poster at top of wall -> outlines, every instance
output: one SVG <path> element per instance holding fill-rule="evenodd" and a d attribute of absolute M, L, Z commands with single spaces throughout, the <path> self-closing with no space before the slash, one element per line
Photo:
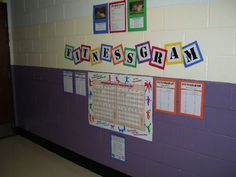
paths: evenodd
<path fill-rule="evenodd" d="M 95 5 L 93 8 L 93 28 L 94 34 L 108 33 L 108 5 L 107 3 L 105 4 Z"/>
<path fill-rule="evenodd" d="M 128 19 L 128 31 L 145 31 L 147 28 L 147 17 L 146 12 L 147 14 L 146 0 L 128 0 Z"/>
<path fill-rule="evenodd" d="M 109 4 L 109 21 L 110 33 L 121 32 L 126 32 L 126 0 L 121 0 L 123 1 L 118 1 L 110 3 Z"/>
<path fill-rule="evenodd" d="M 91 125 L 107 129 L 124 134 L 132 136 L 143 139 L 148 141 L 152 141 L 153 133 L 152 111 L 153 99 L 153 78 L 151 77 L 136 76 L 132 75 L 116 74 L 105 73 L 89 72 L 88 75 L 88 89 L 89 99 L 88 103 L 89 115 L 89 122 Z"/>

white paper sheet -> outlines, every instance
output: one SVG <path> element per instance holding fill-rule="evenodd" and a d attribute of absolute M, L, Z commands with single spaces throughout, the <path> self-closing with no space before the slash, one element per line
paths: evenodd
<path fill-rule="evenodd" d="M 64 71 L 63 74 L 64 91 L 65 92 L 69 93 L 73 93 L 73 72 L 71 71 Z"/>
<path fill-rule="evenodd" d="M 87 74 L 83 73 L 76 72 L 75 75 L 75 85 L 76 89 L 75 87 L 76 94 L 84 96 L 86 96 L 86 75 Z"/>
<path fill-rule="evenodd" d="M 111 151 L 112 155 L 111 153 L 112 158 L 122 161 L 125 161 L 125 138 L 113 135 L 111 135 Z"/>

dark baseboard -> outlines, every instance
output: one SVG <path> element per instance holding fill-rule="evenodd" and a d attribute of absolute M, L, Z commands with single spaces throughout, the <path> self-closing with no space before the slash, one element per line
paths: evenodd
<path fill-rule="evenodd" d="M 128 175 L 118 171 L 99 163 L 89 159 L 83 156 L 69 150 L 63 147 L 49 141 L 43 138 L 32 133 L 21 128 L 17 127 L 16 129 L 18 134 L 26 138 L 43 147 L 71 161 L 99 175 L 106 177 L 127 177 Z"/>

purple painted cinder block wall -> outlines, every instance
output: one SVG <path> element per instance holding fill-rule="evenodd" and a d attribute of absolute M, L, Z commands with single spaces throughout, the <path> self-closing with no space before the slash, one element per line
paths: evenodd
<path fill-rule="evenodd" d="M 132 176 L 149 177 L 236 177 L 236 84 L 210 82 L 206 82 L 205 87 L 205 111 L 203 120 L 180 116 L 154 112 L 153 116 L 154 132 L 153 142 L 150 142 L 128 136 L 126 136 L 126 162 L 124 163 L 111 159 L 110 146 L 110 131 L 92 126 L 88 124 L 87 116 L 88 112 L 88 101 L 87 97 L 80 96 L 63 92 L 63 70 L 36 67 L 12 66 L 15 95 L 16 115 L 16 124 L 20 127 L 86 157 Z"/>

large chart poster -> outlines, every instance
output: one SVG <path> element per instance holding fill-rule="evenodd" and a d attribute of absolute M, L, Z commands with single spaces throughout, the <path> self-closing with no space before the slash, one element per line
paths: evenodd
<path fill-rule="evenodd" d="M 89 109 L 89 123 L 92 125 L 118 132 L 136 137 L 150 141 L 152 141 L 153 128 L 152 117 L 153 85 L 153 81 L 152 77 L 144 77 L 140 76 L 126 75 L 103 73 L 90 72 L 88 73 Z"/>

